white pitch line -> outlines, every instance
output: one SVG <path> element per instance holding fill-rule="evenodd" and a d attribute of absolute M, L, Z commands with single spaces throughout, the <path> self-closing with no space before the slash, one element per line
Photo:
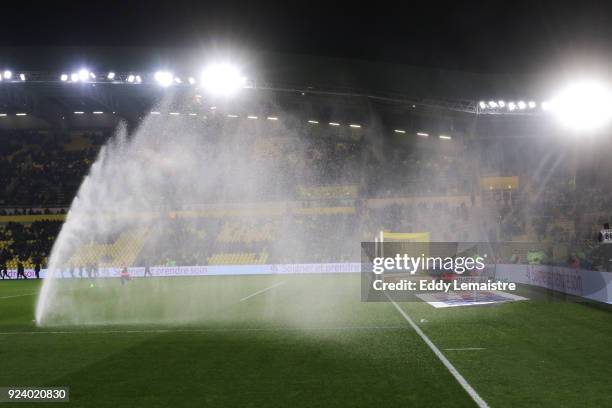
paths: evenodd
<path fill-rule="evenodd" d="M 0 335 L 28 335 L 51 334 L 149 334 L 172 333 L 203 333 L 226 332 L 263 332 L 286 331 L 333 331 L 386 330 L 406 330 L 406 326 L 344 326 L 342 327 L 281 327 L 259 328 L 245 328 L 191 329 L 154 329 L 132 330 L 99 330 L 77 331 L 79 330 L 70 331 L 66 330 L 62 331 L 27 331 L 5 332 L 0 332 Z"/>
<path fill-rule="evenodd" d="M 473 347 L 470 347 L 466 348 L 449 348 L 443 349 L 446 351 L 474 351 L 485 350 L 485 348 Z"/>
<path fill-rule="evenodd" d="M 30 296 L 35 294 L 38 292 L 30 292 L 32 293 L 28 293 L 17 295 L 8 296 L 0 297 L 0 299 L 6 299 L 19 297 Z"/>
<path fill-rule="evenodd" d="M 398 311 L 416 332 L 429 347 L 443 364 L 475 402 L 479 408 L 489 408 L 489 406 L 484 400 L 459 372 L 437 347 L 420 328 L 400 306 L 386 294 L 386 295 L 389 300 L 395 307 Z"/>
<path fill-rule="evenodd" d="M 250 299 L 250 298 L 262 293 L 286 283 L 283 281 L 253 293 L 247 296 L 240 299 L 240 302 Z"/>

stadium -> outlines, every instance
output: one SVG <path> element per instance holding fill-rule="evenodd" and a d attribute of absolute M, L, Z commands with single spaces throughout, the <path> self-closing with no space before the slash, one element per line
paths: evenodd
<path fill-rule="evenodd" d="M 612 86 L 602 66 L 587 75 L 475 72 L 353 57 L 211 48 L 37 47 L 0 47 L 0 406 L 119 406 L 302 407 L 610 406 L 612 267 L 610 120 L 612 116 Z"/>

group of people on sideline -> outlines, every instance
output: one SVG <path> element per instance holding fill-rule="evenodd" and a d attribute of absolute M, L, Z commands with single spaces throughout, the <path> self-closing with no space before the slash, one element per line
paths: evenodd
<path fill-rule="evenodd" d="M 16 265 L 16 272 L 15 279 L 28 279 L 28 278 L 24 264 L 19 260 Z M 8 269 L 6 262 L 0 262 L 0 279 L 4 280 L 5 279 L 13 279 Z M 32 271 L 36 279 L 40 279 L 41 266 L 41 262 L 35 262 L 34 266 L 31 271 Z"/>

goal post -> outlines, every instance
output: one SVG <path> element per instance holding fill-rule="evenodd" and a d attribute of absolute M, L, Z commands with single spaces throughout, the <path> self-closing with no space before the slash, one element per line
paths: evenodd
<path fill-rule="evenodd" d="M 400 232 L 390 232 L 381 230 L 375 238 L 375 249 L 377 248 L 376 252 L 380 257 L 384 257 L 384 243 L 424 243 L 423 250 L 424 252 L 417 254 L 419 255 L 428 253 L 428 247 L 430 236 L 429 232 L 412 232 L 408 233 Z"/>

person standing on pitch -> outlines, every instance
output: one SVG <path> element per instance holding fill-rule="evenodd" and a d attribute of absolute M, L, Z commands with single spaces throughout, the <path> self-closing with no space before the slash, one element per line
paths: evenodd
<path fill-rule="evenodd" d="M 0 278 L 4 280 L 5 278 L 10 279 L 9 274 L 8 276 L 8 271 L 6 262 L 4 258 L 1 258 L 0 261 Z"/>
<path fill-rule="evenodd" d="M 34 271 L 35 273 L 36 279 L 40 279 L 41 263 L 41 261 L 39 257 L 37 256 L 35 259 Z"/>
<path fill-rule="evenodd" d="M 150 269 L 150 265 L 148 261 L 145 262 L 144 271 L 144 275 L 142 276 L 147 277 L 147 276 L 151 277 L 153 276 Z"/>
<path fill-rule="evenodd" d="M 17 262 L 17 278 L 15 279 L 19 279 L 21 276 L 23 279 L 27 279 L 26 275 L 25 274 L 25 269 L 23 264 L 20 259 Z"/>
<path fill-rule="evenodd" d="M 128 269 L 126 266 L 124 266 L 120 273 L 120 277 L 122 286 L 128 281 L 131 280 Z"/>

